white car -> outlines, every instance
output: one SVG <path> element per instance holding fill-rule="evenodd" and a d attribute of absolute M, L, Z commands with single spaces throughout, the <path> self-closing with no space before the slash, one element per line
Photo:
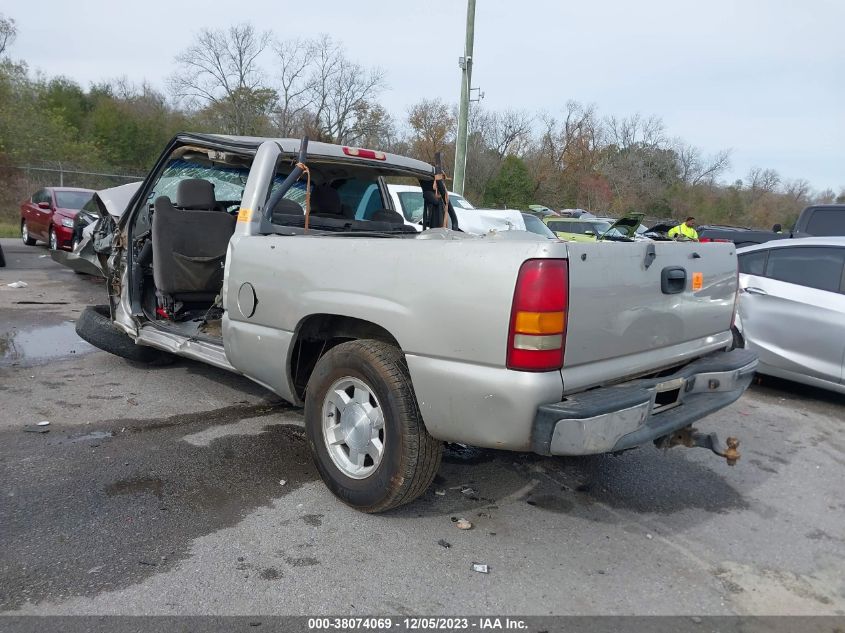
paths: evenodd
<path fill-rule="evenodd" d="M 485 234 L 492 230 L 527 230 L 521 211 L 509 209 L 480 209 L 475 207 L 459 194 L 449 192 L 449 199 L 455 211 L 460 229 L 464 232 L 481 235 Z M 407 225 L 413 226 L 418 230 L 422 229 L 421 224 L 423 212 L 423 196 L 421 187 L 409 185 L 388 184 L 387 188 L 396 210 L 402 214 Z"/>
<path fill-rule="evenodd" d="M 845 393 L 845 236 L 778 240 L 738 249 L 740 301 L 735 325 L 745 342 L 745 346 L 759 354 L 758 372 L 838 392 Z"/>

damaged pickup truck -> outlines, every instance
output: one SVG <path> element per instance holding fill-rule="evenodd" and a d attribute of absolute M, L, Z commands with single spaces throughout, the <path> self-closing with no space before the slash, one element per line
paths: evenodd
<path fill-rule="evenodd" d="M 447 196 L 442 173 L 427 163 L 382 152 L 299 140 L 180 134 L 170 144 L 117 221 L 106 214 L 94 234 L 91 262 L 107 276 L 110 305 L 89 307 L 77 323 L 78 334 L 98 347 L 134 360 L 153 361 L 174 353 L 244 375 L 303 408 L 309 447 L 324 482 L 337 497 L 361 511 L 380 512 L 413 500 L 426 490 L 437 472 L 444 442 L 561 456 L 622 451 L 647 444 L 702 446 L 735 461 L 736 440 L 723 449 L 714 435 L 697 433 L 691 424 L 737 400 L 750 383 L 757 362 L 753 352 L 733 348 L 731 329 L 737 290 L 737 260 L 733 244 L 631 242 L 610 244 L 554 241 L 520 230 L 476 236 L 461 232 Z M 387 183 L 417 181 L 426 194 L 423 231 L 405 225 L 390 198 Z"/>

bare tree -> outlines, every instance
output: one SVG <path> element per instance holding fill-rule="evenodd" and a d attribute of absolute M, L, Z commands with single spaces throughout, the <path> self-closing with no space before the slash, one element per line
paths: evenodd
<path fill-rule="evenodd" d="M 313 40 L 296 39 L 282 42 L 275 42 L 273 46 L 280 69 L 279 76 L 278 103 L 276 108 L 274 120 L 276 127 L 282 136 L 297 136 L 304 132 L 304 119 L 311 103 L 308 82 L 312 67 L 312 58 L 315 52 L 315 44 Z"/>
<path fill-rule="evenodd" d="M 251 24 L 239 24 L 224 30 L 203 29 L 197 37 L 195 43 L 177 56 L 178 71 L 170 78 L 171 89 L 177 97 L 186 101 L 189 106 L 208 107 L 228 132 L 239 134 L 255 132 L 258 121 L 268 106 L 272 91 L 263 86 L 263 74 L 258 64 L 258 58 L 268 45 L 270 32 L 258 33 Z"/>
<path fill-rule="evenodd" d="M 797 204 L 802 205 L 808 201 L 811 188 L 810 183 L 805 179 L 794 179 L 784 183 L 784 194 Z"/>
<path fill-rule="evenodd" d="M 589 150 L 596 147 L 599 135 L 598 125 L 595 116 L 595 110 L 593 106 L 586 106 L 571 100 L 567 102 L 563 117 L 560 121 L 554 117 L 544 114 L 540 116 L 544 128 L 540 141 L 540 152 L 559 169 L 565 169 L 568 160 L 576 146 L 583 150 Z"/>
<path fill-rule="evenodd" d="M 722 150 L 708 157 L 703 156 L 699 148 L 685 143 L 677 138 L 674 143 L 674 150 L 677 156 L 680 179 L 687 184 L 693 186 L 703 183 L 711 183 L 730 166 L 730 150 Z"/>
<path fill-rule="evenodd" d="M 666 145 L 665 127 L 661 119 L 655 116 L 643 117 L 638 113 L 628 118 L 619 118 L 612 116 L 605 118 L 605 125 L 609 138 L 609 142 L 621 150 L 627 149 L 634 146 L 643 146 L 658 147 Z"/>
<path fill-rule="evenodd" d="M 587 173 L 595 169 L 600 156 L 602 131 L 593 106 L 587 106 L 575 101 L 568 101 L 560 118 L 544 113 L 540 114 L 541 132 L 533 147 L 528 150 L 526 160 L 534 175 L 537 196 L 545 200 L 547 204 L 576 204 L 578 196 L 578 182 Z"/>
<path fill-rule="evenodd" d="M 3 55 L 7 49 L 13 44 L 17 36 L 17 29 L 15 20 L 12 18 L 8 18 L 1 14 L 0 15 L 0 55 Z"/>
<path fill-rule="evenodd" d="M 365 102 L 373 100 L 385 85 L 384 71 L 379 68 L 366 68 L 359 64 L 348 59 L 342 46 L 327 35 L 322 35 L 316 42 L 316 67 L 312 73 L 309 83 L 309 90 L 315 113 L 314 118 L 315 125 L 325 139 L 337 143 L 345 143 L 356 126 L 356 114 Z"/>
<path fill-rule="evenodd" d="M 836 199 L 836 193 L 832 189 L 828 188 L 815 195 L 814 202 L 818 204 L 829 204 L 833 203 Z"/>
<path fill-rule="evenodd" d="M 313 40 L 299 40 L 277 43 L 274 47 L 280 67 L 279 101 L 276 108 L 276 122 L 280 131 L 286 135 L 304 131 L 321 140 L 339 143 L 349 142 L 366 134 L 360 124 L 369 117 L 368 129 L 372 130 L 373 114 L 376 110 L 375 99 L 385 86 L 384 72 L 378 68 L 367 68 L 349 59 L 342 45 L 324 34 Z"/>
<path fill-rule="evenodd" d="M 760 195 L 767 193 L 773 193 L 780 183 L 780 177 L 776 170 L 770 169 L 764 169 L 757 167 L 753 167 L 749 172 L 747 177 L 748 187 L 752 194 L 752 198 L 756 198 Z"/>
<path fill-rule="evenodd" d="M 490 115 L 486 127 L 486 140 L 489 147 L 502 159 L 509 154 L 523 154 L 530 142 L 530 135 L 533 117 L 523 110 L 516 110 L 510 109 L 502 112 L 494 112 Z"/>

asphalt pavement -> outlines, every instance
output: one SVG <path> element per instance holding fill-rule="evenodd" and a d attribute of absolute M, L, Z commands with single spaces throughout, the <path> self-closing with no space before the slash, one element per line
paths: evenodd
<path fill-rule="evenodd" d="M 104 281 L 70 272 L 52 261 L 45 249 L 3 239 L 7 265 L 0 272 L 0 612 L 24 614 L 701 614 L 845 614 L 845 439 L 845 397 L 769 378 L 754 386 L 738 403 L 698 424 L 701 429 L 740 437 L 742 458 L 735 468 L 703 449 L 640 449 L 619 455 L 563 459 L 489 451 L 449 455 L 433 487 L 419 501 L 378 517 L 357 513 L 337 501 L 320 482 L 304 441 L 301 411 L 240 376 L 186 360 L 158 368 L 132 364 L 91 347 L 76 337 L 72 324 L 86 304 L 105 303 Z M 458 517 L 472 521 L 473 529 L 461 532 L 453 524 Z M 473 562 L 488 565 L 488 574 L 473 572 Z"/>

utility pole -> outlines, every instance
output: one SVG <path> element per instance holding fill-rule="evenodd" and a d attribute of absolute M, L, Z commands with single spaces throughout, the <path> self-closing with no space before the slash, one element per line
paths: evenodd
<path fill-rule="evenodd" d="M 459 106 L 458 127 L 456 143 L 456 153 L 453 186 L 453 191 L 463 196 L 466 165 L 466 158 L 468 135 L 468 119 L 470 96 L 473 48 L 474 38 L 475 0 L 468 0 L 467 11 L 466 38 L 464 56 L 459 61 L 462 72 L 461 94 Z"/>

